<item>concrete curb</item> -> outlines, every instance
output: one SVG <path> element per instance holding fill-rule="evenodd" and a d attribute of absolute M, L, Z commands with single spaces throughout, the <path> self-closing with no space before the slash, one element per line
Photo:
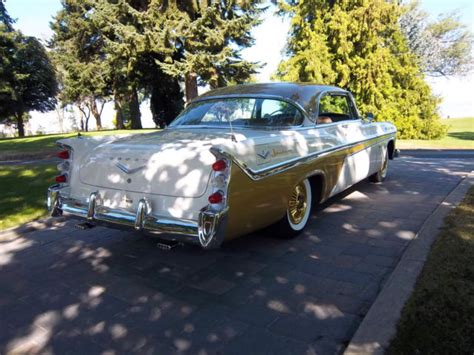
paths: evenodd
<path fill-rule="evenodd" d="M 391 340 L 396 333 L 396 327 L 403 308 L 411 294 L 428 255 L 432 244 L 436 238 L 440 229 L 444 224 L 444 219 L 448 213 L 460 204 L 468 190 L 474 183 L 474 172 L 472 172 L 461 181 L 425 221 L 419 231 L 402 256 L 399 262 L 371 307 L 345 350 L 344 355 L 363 354 L 383 354 L 390 344 Z"/>

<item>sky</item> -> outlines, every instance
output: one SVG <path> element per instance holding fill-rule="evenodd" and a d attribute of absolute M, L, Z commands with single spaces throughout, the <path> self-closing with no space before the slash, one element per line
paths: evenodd
<path fill-rule="evenodd" d="M 263 82 L 270 81 L 270 77 L 277 67 L 281 59 L 285 44 L 289 26 L 289 21 L 276 16 L 271 9 L 263 15 L 263 23 L 252 31 L 256 41 L 254 46 L 243 51 L 243 59 L 264 63 L 265 65 L 257 76 L 258 81 Z M 10 16 L 17 20 L 15 27 L 27 35 L 35 36 L 43 40 L 49 39 L 52 34 L 49 24 L 55 14 L 61 7 L 60 0 L 7 0 L 5 4 Z M 474 117 L 474 73 L 462 78 L 427 78 L 435 94 L 443 99 L 440 110 L 443 117 Z M 474 33 L 474 0 L 421 0 L 421 7 L 435 19 L 440 13 L 448 13 L 458 9 L 462 20 Z"/>

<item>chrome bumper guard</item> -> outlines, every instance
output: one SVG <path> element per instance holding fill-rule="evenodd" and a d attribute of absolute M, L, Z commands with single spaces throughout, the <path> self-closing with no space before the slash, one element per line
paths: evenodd
<path fill-rule="evenodd" d="M 81 218 L 96 224 L 122 229 L 133 229 L 152 234 L 159 234 L 161 238 L 176 241 L 188 242 L 201 245 L 205 249 L 218 248 L 224 240 L 227 223 L 227 208 L 222 211 L 214 211 L 206 207 L 201 210 L 197 221 L 152 215 L 150 203 L 145 199 L 141 199 L 138 204 L 136 214 L 129 211 L 100 206 L 100 199 L 97 192 L 91 193 L 89 199 L 85 202 L 65 197 L 60 194 L 61 185 L 53 185 L 48 190 L 47 206 L 51 216 L 55 217 L 63 215 L 67 215 Z"/>

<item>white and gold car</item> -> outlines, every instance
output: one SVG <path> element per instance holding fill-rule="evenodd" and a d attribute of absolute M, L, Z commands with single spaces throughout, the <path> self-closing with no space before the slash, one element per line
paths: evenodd
<path fill-rule="evenodd" d="M 194 242 L 207 249 L 218 247 L 225 241 L 273 225 L 278 233 L 285 237 L 295 236 L 306 227 L 313 206 L 324 201 L 367 177 L 376 182 L 381 182 L 387 175 L 388 163 L 395 155 L 396 127 L 390 123 L 378 122 L 361 118 L 351 93 L 336 87 L 307 84 L 272 83 L 233 86 L 211 91 L 197 98 L 163 131 L 120 138 L 69 138 L 58 141 L 63 150 L 58 155 L 64 160 L 58 167 L 60 174 L 48 192 L 48 206 L 53 216 L 66 215 L 81 218 L 90 225 L 103 224 L 112 227 L 129 228 L 157 235 L 170 240 Z"/>

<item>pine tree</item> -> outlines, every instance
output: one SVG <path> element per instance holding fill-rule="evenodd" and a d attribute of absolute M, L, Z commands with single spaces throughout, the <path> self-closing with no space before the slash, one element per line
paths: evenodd
<path fill-rule="evenodd" d="M 244 61 L 240 56 L 240 50 L 251 45 L 253 41 L 249 30 L 259 22 L 258 17 L 262 9 L 259 5 L 261 1 L 251 0 L 192 1 L 136 0 L 63 0 L 63 8 L 53 26 L 56 41 L 52 42 L 65 74 L 65 86 L 73 89 L 71 94 L 66 92 L 65 96 L 80 99 L 104 95 L 103 88 L 108 88 L 113 93 L 117 115 L 117 126 L 121 128 L 125 119 L 129 116 L 132 128 L 140 128 L 139 97 L 149 97 L 155 122 L 169 122 L 182 108 L 182 94 L 179 83 L 184 80 L 188 100 L 196 96 L 198 83 L 208 84 L 212 87 L 222 86 L 229 82 L 242 82 L 255 72 L 256 64 Z"/>
<path fill-rule="evenodd" d="M 4 0 L 0 0 L 0 25 L 6 26 L 5 27 L 5 31 L 13 31 L 13 27 L 12 25 L 14 21 L 13 20 L 9 15 L 7 12 L 4 4 Z"/>
<path fill-rule="evenodd" d="M 157 62 L 165 73 L 184 80 L 186 97 L 187 101 L 192 100 L 197 94 L 197 87 L 199 82 L 208 84 L 213 88 L 223 86 L 231 81 L 239 83 L 248 79 L 255 71 L 257 64 L 243 60 L 240 53 L 241 49 L 251 46 L 253 42 L 250 31 L 254 26 L 260 23 L 259 16 L 263 9 L 260 0 L 242 0 L 198 1 L 191 0 L 175 1 L 151 1 L 148 17 L 148 23 L 151 27 L 150 38 L 153 50 L 162 58 Z"/>
<path fill-rule="evenodd" d="M 0 3 L 0 121 L 16 121 L 19 136 L 24 137 L 24 121 L 29 111 L 34 110 L 42 112 L 53 110 L 56 104 L 57 84 L 55 72 L 48 55 L 42 44 L 35 37 L 24 36 L 21 32 L 14 30 L 12 20 L 7 13 L 2 0 Z"/>
<path fill-rule="evenodd" d="M 118 127 L 122 125 L 122 120 L 130 120 L 130 128 L 137 129 L 142 128 L 141 121 L 139 91 L 143 89 L 143 80 L 144 72 L 147 67 L 144 63 L 149 51 L 145 32 L 147 27 L 143 17 L 148 9 L 150 0 L 93 0 L 93 12 L 90 16 L 104 42 L 105 60 L 110 71 L 117 115 Z"/>
<path fill-rule="evenodd" d="M 430 87 L 425 81 L 414 54 L 409 50 L 406 39 L 398 23 L 404 9 L 396 2 L 380 0 L 341 0 L 337 1 L 311 0 L 281 3 L 281 11 L 291 16 L 291 33 L 287 48 L 288 59 L 281 63 L 275 76 L 283 80 L 311 82 L 334 85 L 348 89 L 354 94 L 362 112 L 373 112 L 379 120 L 394 121 L 399 131 L 399 136 L 405 138 L 436 138 L 446 131 L 439 121 L 437 110 L 438 99 L 432 95 Z"/>
<path fill-rule="evenodd" d="M 54 35 L 49 45 L 52 50 L 53 59 L 58 70 L 62 88 L 60 95 L 60 99 L 63 105 L 74 104 L 83 112 L 84 116 L 94 115 L 97 129 L 102 129 L 101 115 L 105 102 L 111 94 L 110 88 L 112 83 L 110 71 L 104 58 L 104 42 L 100 35 L 96 26 L 90 19 L 89 15 L 93 8 L 89 2 L 78 0 L 68 0 L 63 2 L 63 9 L 59 11 L 51 25 Z M 82 129 L 88 130 L 87 118 L 86 123 Z"/>

